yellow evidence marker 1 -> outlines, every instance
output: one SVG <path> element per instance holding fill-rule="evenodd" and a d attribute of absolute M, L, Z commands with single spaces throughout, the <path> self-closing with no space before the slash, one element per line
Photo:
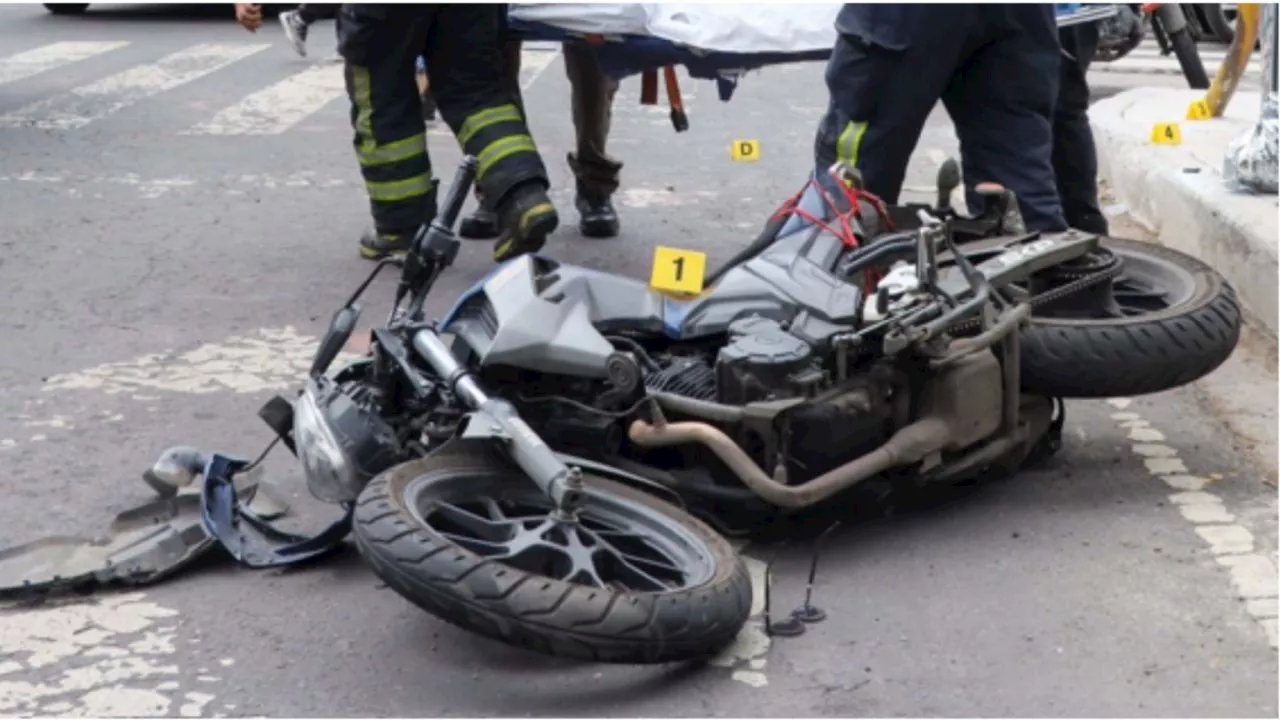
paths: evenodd
<path fill-rule="evenodd" d="M 702 292 L 704 287 L 706 267 L 706 254 L 701 252 L 658 246 L 655 249 L 650 281 L 650 287 L 661 292 L 685 295 L 696 295 Z"/>
<path fill-rule="evenodd" d="M 1157 123 L 1152 130 L 1151 141 L 1154 144 L 1171 145 L 1179 145 L 1181 142 L 1181 136 L 1180 129 L 1177 123 Z"/>
<path fill-rule="evenodd" d="M 1205 100 L 1201 99 L 1193 102 L 1189 107 L 1187 112 L 1186 119 L 1191 120 L 1203 120 L 1210 119 L 1212 115 L 1209 105 Z"/>
<path fill-rule="evenodd" d="M 759 149 L 759 141 L 750 139 L 741 139 L 732 141 L 731 150 L 731 156 L 733 160 L 743 162 L 758 161 L 760 156 Z"/>

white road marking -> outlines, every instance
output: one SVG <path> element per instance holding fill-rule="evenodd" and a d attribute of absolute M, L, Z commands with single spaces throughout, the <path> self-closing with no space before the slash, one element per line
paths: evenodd
<path fill-rule="evenodd" d="M 179 134 L 185 135 L 273 135 L 283 133 L 333 101 L 345 96 L 345 90 L 342 69 L 328 64 L 314 66 L 246 97 L 238 103 L 222 110 L 209 120 Z"/>
<path fill-rule="evenodd" d="M 175 644 L 178 611 L 148 601 L 143 593 L 107 595 L 81 603 L 48 605 L 34 610 L 6 610 L 0 614 L 0 715 L 55 715 L 99 717 L 170 717 L 181 672 Z M 184 709 L 196 703 L 202 708 L 213 696 L 188 692 Z"/>
<path fill-rule="evenodd" d="M 318 64 L 246 97 L 236 104 L 221 110 L 212 118 L 180 133 L 184 135 L 275 135 L 285 132 L 332 102 L 346 97 L 343 67 L 326 63 Z M 527 90 L 556 57 L 559 53 L 544 51 L 523 51 L 521 63 L 521 88 Z M 447 128 L 433 127 L 430 134 L 452 136 Z"/>
<path fill-rule="evenodd" d="M 108 116 L 140 101 L 205 76 L 228 65 L 268 48 L 269 44 L 225 44 L 209 43 L 196 45 L 162 58 L 151 64 L 140 65 L 0 116 L 0 125 L 12 127 L 32 126 L 47 129 L 76 129 Z"/>
<path fill-rule="evenodd" d="M 763 615 L 766 566 L 764 562 L 742 554 L 742 558 L 751 577 L 752 595 L 751 617 L 732 643 L 709 661 L 710 665 L 732 670 L 731 679 L 757 688 L 766 686 L 768 682 L 764 670 L 767 664 L 766 656 L 771 645 L 771 638 L 764 632 Z M 744 547 L 737 544 L 737 548 L 741 553 Z"/>
<path fill-rule="evenodd" d="M 1228 569 L 1236 597 L 1243 602 L 1245 611 L 1260 624 L 1272 648 L 1277 648 L 1276 598 L 1280 593 L 1276 565 L 1269 556 L 1256 552 L 1252 533 L 1237 522 L 1236 516 L 1227 511 L 1221 498 L 1204 489 L 1212 484 L 1209 479 L 1191 475 L 1175 449 L 1154 443 L 1164 440 L 1164 435 L 1153 428 L 1136 412 L 1115 412 L 1111 417 L 1123 429 L 1127 429 L 1134 453 L 1141 456 L 1148 471 L 1176 491 L 1168 497 L 1187 520 L 1193 524 L 1197 535 L 1205 542 L 1217 562 Z M 1130 399 L 1118 398 L 1107 401 L 1114 407 L 1122 410 L 1130 405 Z"/>
<path fill-rule="evenodd" d="M 235 336 L 182 353 L 165 352 L 141 356 L 130 361 L 104 364 L 77 372 L 49 377 L 42 387 L 46 391 L 73 390 L 96 390 L 110 395 L 135 394 L 139 391 L 157 391 L 191 394 L 206 394 L 220 392 L 250 393 L 295 388 L 308 369 L 316 347 L 317 338 L 298 333 L 292 326 L 277 329 L 263 328 L 244 336 Z"/>
<path fill-rule="evenodd" d="M 1113 73 L 1160 74 L 1182 74 L 1181 66 L 1174 55 L 1162 55 L 1155 44 L 1136 48 L 1124 57 L 1112 62 L 1103 63 L 1099 62 L 1092 63 L 1089 68 L 1091 72 Z M 1226 50 L 1201 50 L 1199 54 L 1207 73 L 1212 78 L 1226 57 Z M 1261 73 L 1261 54 L 1254 51 L 1246 70 L 1246 77 Z"/>
<path fill-rule="evenodd" d="M 107 52 L 127 46 L 129 43 L 123 41 L 97 42 L 64 41 L 49 44 L 41 47 L 0 58 L 0 84 L 10 83 L 25 79 L 60 67 L 85 60 Z"/>
<path fill-rule="evenodd" d="M 560 54 L 558 47 L 550 50 L 540 49 L 532 50 L 527 48 L 522 51 L 521 58 L 520 86 L 522 90 L 528 90 L 546 69 Z"/>
<path fill-rule="evenodd" d="M 264 191 L 360 187 L 362 182 L 357 178 L 324 177 L 313 171 L 299 171 L 287 174 L 251 173 L 201 180 L 183 176 L 148 178 L 131 173 L 116 175 L 65 175 L 31 171 L 13 173 L 0 173 L 0 184 L 7 183 L 26 185 L 50 186 L 70 195 L 102 198 L 104 191 L 114 187 L 133 188 L 141 198 L 153 200 L 168 197 L 175 193 L 221 194 L 233 197 L 241 197 Z M 704 190 L 675 192 L 667 189 L 637 186 L 621 188 L 614 198 L 615 205 L 625 208 L 681 207 L 712 201 L 719 197 L 718 193 Z M 572 206 L 573 187 L 559 187 L 550 192 L 552 199 L 563 207 Z"/>

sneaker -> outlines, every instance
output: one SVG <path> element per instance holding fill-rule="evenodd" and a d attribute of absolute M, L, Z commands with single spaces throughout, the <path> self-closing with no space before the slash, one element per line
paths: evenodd
<path fill-rule="evenodd" d="M 380 260 L 389 257 L 405 256 L 412 244 L 415 231 L 397 232 L 381 232 L 369 228 L 360 239 L 359 248 L 362 257 L 372 260 Z"/>
<path fill-rule="evenodd" d="M 462 237 L 473 240 L 492 240 L 498 238 L 501 234 L 498 217 L 496 213 L 488 210 L 478 209 L 471 215 L 463 219 L 459 226 L 458 234 Z"/>
<path fill-rule="evenodd" d="M 502 220 L 503 235 L 498 239 L 493 251 L 493 257 L 496 262 L 502 262 L 524 254 L 537 252 L 544 245 L 546 237 L 558 227 L 558 215 L 544 188 L 532 183 L 526 183 L 524 188 L 519 187 L 512 191 L 510 198 L 504 202 L 499 214 Z"/>
<path fill-rule="evenodd" d="M 305 45 L 307 38 L 308 26 L 302 19 L 298 12 L 294 10 L 280 13 L 278 17 L 287 38 L 290 43 L 299 56 L 306 57 L 306 49 Z"/>
<path fill-rule="evenodd" d="M 611 238 L 617 236 L 620 231 L 620 222 L 610 198 L 606 197 L 599 198 L 579 194 L 575 199 L 575 205 L 580 215 L 579 229 L 583 236 L 591 238 Z"/>

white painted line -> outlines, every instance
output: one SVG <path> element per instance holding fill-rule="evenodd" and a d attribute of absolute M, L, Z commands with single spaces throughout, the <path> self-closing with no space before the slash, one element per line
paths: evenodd
<path fill-rule="evenodd" d="M 335 100 L 345 97 L 345 86 L 342 67 L 329 64 L 317 64 L 286 79 L 246 97 L 236 104 L 222 110 L 209 120 L 180 133 L 184 135 L 276 135 L 286 131 Z M 528 90 L 559 54 L 558 50 L 525 51 L 521 60 L 521 89 Z M 435 126 L 428 133 L 434 136 L 453 136 L 447 127 Z"/>
<path fill-rule="evenodd" d="M 121 593 L 69 604 L 50 604 L 34 610 L 8 610 L 0 615 L 0 645 L 5 653 L 0 661 L 0 713 L 5 716 L 172 717 L 182 671 L 176 645 L 180 626 L 178 611 L 148 601 L 142 593 Z M 205 699 L 186 694 L 187 704 Z"/>
<path fill-rule="evenodd" d="M 708 665 L 731 669 L 731 679 L 758 688 L 768 685 L 767 676 L 764 671 L 767 665 L 767 655 L 772 639 L 764 632 L 763 617 L 766 566 L 764 562 L 744 555 L 742 559 L 751 577 L 752 595 L 751 617 L 730 645 L 708 661 Z"/>
<path fill-rule="evenodd" d="M 1116 61 L 1107 63 L 1094 63 L 1090 65 L 1090 71 L 1109 73 L 1176 74 L 1181 74 L 1182 70 L 1176 58 L 1172 56 L 1149 55 L 1143 56 L 1131 54 Z M 1222 63 L 1223 56 L 1211 57 L 1202 55 L 1202 63 L 1211 77 Z M 1256 55 L 1250 62 L 1246 70 L 1247 76 L 1261 72 L 1261 65 Z"/>
<path fill-rule="evenodd" d="M 76 129 L 115 113 L 140 101 L 200 78 L 269 47 L 268 44 L 209 44 L 196 45 L 164 57 L 153 63 L 137 66 L 59 95 L 0 116 L 0 126 L 17 127 L 31 126 L 46 129 Z"/>
<path fill-rule="evenodd" d="M 1116 412 L 1111 416 L 1119 426 L 1130 430 L 1129 438 L 1140 441 L 1131 446 L 1135 455 L 1141 456 L 1149 472 L 1177 491 L 1168 498 L 1193 525 L 1196 533 L 1208 546 L 1216 561 L 1228 569 L 1237 598 L 1244 602 L 1245 611 L 1258 622 L 1272 648 L 1277 648 L 1276 598 L 1280 591 L 1280 582 L 1275 564 L 1271 558 L 1255 552 L 1253 533 L 1237 522 L 1235 516 L 1227 511 L 1221 498 L 1203 489 L 1209 485 L 1209 480 L 1191 475 L 1175 449 L 1158 443 L 1165 439 L 1163 434 L 1151 428 L 1149 423 L 1134 412 Z M 1132 404 L 1128 398 L 1117 398 L 1107 401 L 1114 407 L 1122 410 Z"/>
<path fill-rule="evenodd" d="M 1241 599 L 1257 599 L 1277 596 L 1277 569 L 1268 557 L 1257 554 L 1243 554 L 1241 555 L 1223 555 L 1216 558 L 1218 563 L 1230 569 L 1232 583 Z"/>
<path fill-rule="evenodd" d="M 346 96 L 342 68 L 331 65 L 316 65 L 271 86 L 247 96 L 238 103 L 222 110 L 209 120 L 181 133 L 185 135 L 276 135 L 284 132 L 333 101 Z"/>
<path fill-rule="evenodd" d="M 44 391 L 93 390 L 112 395 L 131 395 L 154 391 L 200 395 L 221 392 L 248 393 L 285 390 L 297 386 L 303 377 L 314 353 L 317 339 L 300 333 L 292 326 L 280 328 L 262 328 L 245 335 L 230 337 L 220 342 L 212 342 L 186 352 L 176 353 L 168 351 L 140 356 L 132 360 L 105 364 L 72 373 L 51 376 L 42 386 Z M 339 357 L 350 358 L 349 353 Z"/>
<path fill-rule="evenodd" d="M 560 54 L 558 50 L 552 51 L 543 50 L 539 51 L 522 50 L 521 59 L 520 88 L 526 92 L 534 83 L 542 73 Z"/>
<path fill-rule="evenodd" d="M 1210 552 L 1216 555 L 1253 553 L 1254 545 L 1252 533 L 1244 527 L 1237 525 L 1204 525 L 1195 528 L 1196 533 L 1210 546 Z"/>
<path fill-rule="evenodd" d="M 85 60 L 110 51 L 124 47 L 130 43 L 124 41 L 106 42 L 90 42 L 64 41 L 49 44 L 41 47 L 0 58 L 0 84 L 15 82 L 67 65 Z"/>
<path fill-rule="evenodd" d="M 1250 600 L 1246 602 L 1246 607 L 1249 613 L 1255 617 L 1262 618 L 1275 618 L 1279 614 L 1280 604 L 1276 598 L 1263 598 Z"/>

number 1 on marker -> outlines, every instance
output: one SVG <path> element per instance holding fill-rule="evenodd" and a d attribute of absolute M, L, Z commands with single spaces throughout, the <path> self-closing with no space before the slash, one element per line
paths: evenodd
<path fill-rule="evenodd" d="M 695 295 L 703 291 L 705 281 L 706 255 L 700 252 L 659 246 L 655 248 L 650 281 L 650 287 L 661 292 L 674 293 L 684 295 Z"/>

